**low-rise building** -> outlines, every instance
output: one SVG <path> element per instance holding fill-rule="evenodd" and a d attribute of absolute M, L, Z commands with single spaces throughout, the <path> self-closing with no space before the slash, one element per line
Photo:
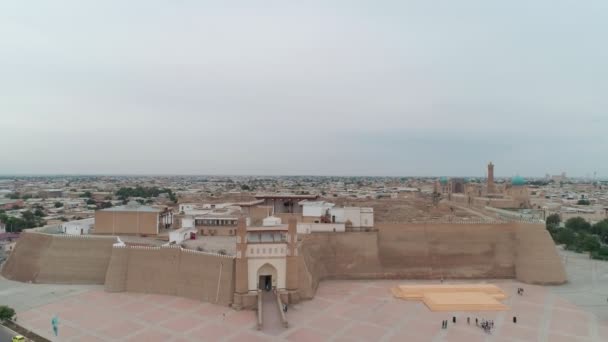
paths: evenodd
<path fill-rule="evenodd" d="M 148 206 L 140 205 L 136 202 L 130 202 L 126 205 L 108 208 L 95 211 L 95 219 L 94 234 L 126 234 L 149 235 L 158 235 L 161 224 L 161 216 L 162 210 Z"/>
<path fill-rule="evenodd" d="M 95 218 L 89 218 L 85 219 L 66 222 L 62 222 L 60 225 L 61 232 L 65 234 L 72 235 L 85 235 L 89 234 L 89 232 L 94 226 L 95 222 Z"/>

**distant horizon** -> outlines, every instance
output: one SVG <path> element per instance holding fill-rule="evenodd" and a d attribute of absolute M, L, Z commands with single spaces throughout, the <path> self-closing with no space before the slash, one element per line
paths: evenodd
<path fill-rule="evenodd" d="M 88 177 L 324 177 L 328 178 L 333 177 L 356 178 L 438 178 L 442 177 L 455 178 L 487 179 L 487 176 L 461 175 L 340 175 L 304 174 L 181 174 L 177 173 L 173 174 L 151 174 L 140 173 L 136 174 L 118 173 L 77 173 L 73 174 L 51 173 L 36 173 L 4 174 L 0 173 L 0 178 L 21 177 L 77 177 L 81 176 Z M 540 176 L 531 176 L 516 174 L 518 175 L 508 176 L 495 175 L 494 179 L 509 179 L 516 176 L 521 176 L 527 180 L 532 179 L 536 180 L 541 179 L 546 179 L 546 175 Z M 570 176 L 566 173 L 566 178 L 571 179 L 589 179 L 593 176 Z M 599 180 L 608 179 L 608 177 L 603 177 L 597 176 L 594 180 Z M 551 174 L 550 176 L 561 176 L 559 175 Z"/>

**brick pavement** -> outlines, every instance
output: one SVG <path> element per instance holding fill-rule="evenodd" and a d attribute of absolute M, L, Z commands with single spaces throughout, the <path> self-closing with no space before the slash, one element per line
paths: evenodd
<path fill-rule="evenodd" d="M 291 327 L 281 332 L 267 333 L 255 330 L 255 313 L 251 311 L 235 311 L 229 308 L 177 297 L 128 293 L 107 293 L 97 288 L 61 297 L 53 302 L 18 312 L 19 323 L 56 341 L 255 341 L 273 340 L 286 341 L 318 341 L 322 340 L 345 341 L 530 341 L 608 341 L 608 322 L 600 319 L 541 286 L 523 285 L 515 281 L 503 280 L 491 282 L 501 287 L 510 297 L 503 302 L 510 307 L 509 311 L 497 312 L 430 312 L 422 303 L 405 301 L 393 298 L 389 288 L 401 283 L 425 283 L 420 281 L 375 280 L 371 281 L 325 281 L 321 283 L 315 299 L 291 307 L 287 315 Z M 495 329 L 490 336 L 474 325 L 474 317 L 495 320 Z M 60 339 L 51 337 L 50 318 L 56 314 L 60 320 Z M 440 322 L 445 319 L 450 319 L 448 330 L 442 330 Z M 517 286 L 526 288 L 524 296 L 516 295 Z M 512 315 L 518 316 L 518 324 L 512 324 Z M 457 316 L 457 324 L 451 324 L 451 316 Z M 466 324 L 466 316 L 471 317 L 471 325 Z"/>

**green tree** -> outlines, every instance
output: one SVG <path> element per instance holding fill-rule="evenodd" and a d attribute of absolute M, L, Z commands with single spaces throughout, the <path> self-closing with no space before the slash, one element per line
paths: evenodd
<path fill-rule="evenodd" d="M 18 199 L 20 198 L 20 194 L 17 192 L 13 193 L 11 193 L 6 195 L 5 197 L 9 198 L 10 199 Z"/>
<path fill-rule="evenodd" d="M 12 320 L 16 314 L 14 309 L 8 306 L 2 305 L 0 307 L 0 320 L 3 321 Z"/>
<path fill-rule="evenodd" d="M 62 203 L 58 201 L 54 203 L 54 207 L 57 208 L 63 207 L 63 203 Z"/>
<path fill-rule="evenodd" d="M 569 219 L 565 222 L 565 227 L 572 230 L 577 231 L 590 232 L 591 228 L 591 224 L 581 217 L 574 217 Z"/>
<path fill-rule="evenodd" d="M 562 244 L 569 246 L 573 245 L 576 239 L 576 235 L 574 231 L 568 228 L 563 228 L 565 229 L 562 229 L 557 233 L 556 240 L 557 243 Z"/>
<path fill-rule="evenodd" d="M 584 234 L 583 236 L 579 237 L 579 244 L 582 250 L 591 252 L 599 250 L 601 246 L 598 237 L 594 235 Z"/>
<path fill-rule="evenodd" d="M 592 233 L 598 235 L 598 236 L 603 243 L 608 244 L 608 219 L 607 219 L 600 221 L 593 225 L 591 231 L 592 229 Z"/>
<path fill-rule="evenodd" d="M 39 208 L 36 208 L 34 212 L 34 215 L 38 217 L 44 217 L 45 215 L 44 211 Z"/>
<path fill-rule="evenodd" d="M 560 222 L 561 224 L 561 219 L 559 215 L 557 214 L 552 214 L 546 217 L 546 225 L 549 226 L 559 226 Z"/>
<path fill-rule="evenodd" d="M 248 186 L 250 185 L 244 184 L 242 185 L 241 186 L 241 190 L 245 191 L 249 191 L 252 189 Z"/>
<path fill-rule="evenodd" d="M 86 204 L 89 205 L 95 205 L 96 203 L 96 201 L 90 198 L 86 200 Z"/>
<path fill-rule="evenodd" d="M 82 198 L 90 198 L 92 197 L 92 193 L 89 191 L 85 191 L 84 193 L 79 196 Z"/>

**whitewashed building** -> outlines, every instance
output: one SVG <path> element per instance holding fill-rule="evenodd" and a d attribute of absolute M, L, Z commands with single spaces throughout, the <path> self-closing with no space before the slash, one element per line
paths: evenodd
<path fill-rule="evenodd" d="M 72 235 L 85 235 L 89 234 L 89 230 L 93 228 L 95 222 L 95 218 L 90 218 L 86 219 L 79 220 L 66 222 L 61 223 L 60 227 L 60 231 L 65 234 Z"/>

